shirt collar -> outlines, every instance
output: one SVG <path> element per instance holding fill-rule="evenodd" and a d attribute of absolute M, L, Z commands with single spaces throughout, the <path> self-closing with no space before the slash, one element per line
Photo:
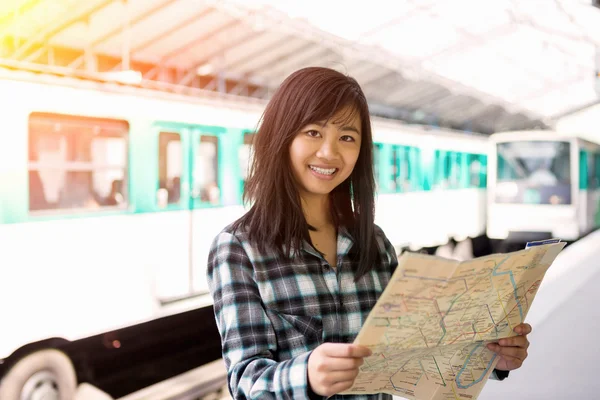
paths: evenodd
<path fill-rule="evenodd" d="M 337 234 L 337 256 L 344 256 L 348 254 L 354 244 L 354 240 L 347 228 L 344 226 L 339 226 Z M 312 246 L 304 239 L 302 250 L 308 253 L 317 257 L 321 257 L 317 250 Z M 291 258 L 294 252 L 289 252 Z"/>

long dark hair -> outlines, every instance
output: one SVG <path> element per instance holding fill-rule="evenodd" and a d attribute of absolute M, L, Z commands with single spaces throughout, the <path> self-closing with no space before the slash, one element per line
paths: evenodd
<path fill-rule="evenodd" d="M 374 224 L 374 207 L 375 183 L 373 170 L 372 137 L 370 118 L 366 97 L 356 80 L 332 69 L 316 67 L 310 67 L 296 71 L 284 81 L 266 106 L 254 142 L 254 155 L 248 180 L 244 189 L 244 202 L 253 202 L 249 211 L 233 225 L 234 229 L 242 227 L 247 231 L 250 242 L 262 252 L 267 248 L 274 248 L 281 255 L 290 255 L 290 250 L 300 251 L 304 239 L 310 243 L 309 226 L 303 213 L 301 202 L 291 168 L 289 148 L 297 133 L 307 124 L 328 120 L 340 110 L 346 107 L 361 116 L 361 146 L 358 158 L 351 175 L 331 192 L 330 201 L 333 220 L 337 227 L 346 226 L 354 240 L 355 276 L 360 277 L 380 261 L 376 243 Z"/>

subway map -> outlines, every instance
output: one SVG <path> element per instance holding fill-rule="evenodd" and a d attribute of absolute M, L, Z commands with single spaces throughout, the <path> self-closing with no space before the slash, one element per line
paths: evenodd
<path fill-rule="evenodd" d="M 497 363 L 497 356 L 486 347 L 487 343 L 516 335 L 512 328 L 523 322 L 546 272 L 566 243 L 557 243 L 534 247 L 506 254 L 496 254 L 461 262 L 428 255 L 405 253 L 399 258 L 399 264 L 390 281 L 356 338 L 355 343 L 370 347 L 374 354 L 366 359 L 353 386 L 342 394 L 387 393 L 404 398 L 423 400 L 476 399 Z"/>

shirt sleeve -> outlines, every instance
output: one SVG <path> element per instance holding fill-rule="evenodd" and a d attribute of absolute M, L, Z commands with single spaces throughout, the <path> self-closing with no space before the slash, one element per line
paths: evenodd
<path fill-rule="evenodd" d="M 490 379 L 501 381 L 508 377 L 510 371 L 507 371 L 494 369 L 492 373 L 490 375 Z"/>
<path fill-rule="evenodd" d="M 251 261 L 239 240 L 230 233 L 222 232 L 214 240 L 208 257 L 207 274 L 209 288 L 214 302 L 214 314 L 221 338 L 223 356 L 228 376 L 229 391 L 234 399 L 309 399 L 307 367 L 310 351 L 289 360 L 278 362 L 272 357 L 278 348 L 274 330 L 264 308 L 258 288 L 253 276 L 253 269 Z"/>

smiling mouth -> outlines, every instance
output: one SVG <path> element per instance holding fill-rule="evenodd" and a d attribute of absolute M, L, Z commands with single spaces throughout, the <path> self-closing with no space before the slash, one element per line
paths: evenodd
<path fill-rule="evenodd" d="M 336 168 L 321 168 L 310 165 L 309 166 L 309 167 L 312 171 L 317 172 L 317 173 L 322 175 L 329 176 L 333 175 L 334 173 L 338 171 L 338 169 Z"/>

